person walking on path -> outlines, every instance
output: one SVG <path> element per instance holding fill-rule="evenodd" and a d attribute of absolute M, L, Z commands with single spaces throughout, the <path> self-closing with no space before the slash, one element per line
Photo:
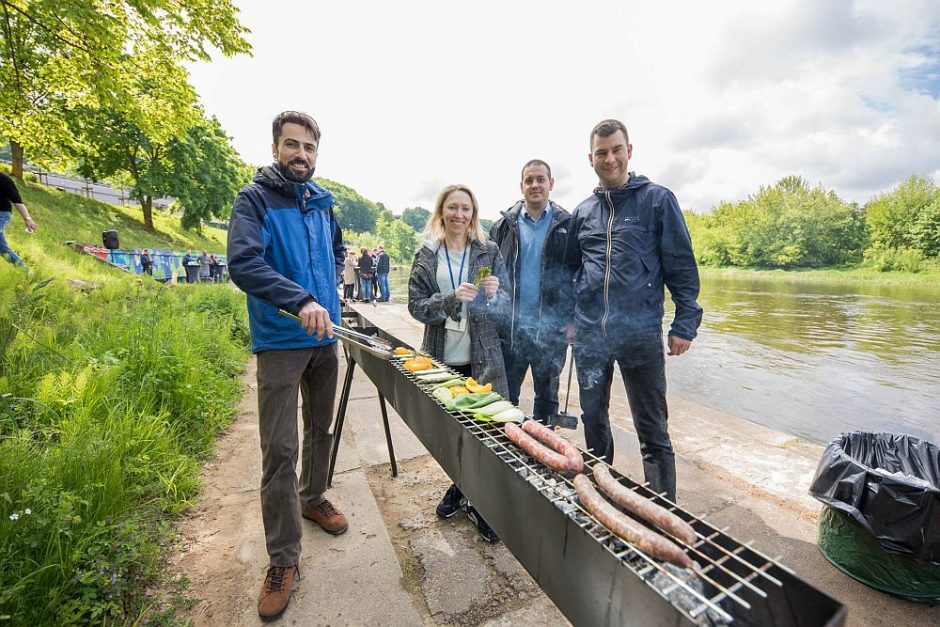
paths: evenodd
<path fill-rule="evenodd" d="M 565 257 L 573 276 L 573 298 L 569 298 L 569 341 L 573 341 L 587 447 L 610 464 L 614 459 L 614 446 L 608 413 L 614 361 L 619 364 L 640 445 L 645 478 L 651 489 L 675 502 L 676 480 L 674 452 L 667 428 L 666 382 L 662 329 L 665 284 L 675 304 L 675 315 L 668 336 L 668 355 L 683 355 L 690 347 L 704 314 L 698 303 L 699 276 L 690 238 L 679 204 L 671 191 L 627 170 L 632 151 L 626 127 L 619 120 L 607 119 L 596 125 L 591 132 L 589 160 L 599 179 L 599 187 L 571 213 Z"/>
<path fill-rule="evenodd" d="M 247 294 L 252 353 L 257 355 L 259 426 L 262 455 L 261 506 L 269 563 L 258 601 L 258 614 L 264 620 L 274 620 L 287 609 L 294 580 L 299 578 L 298 564 L 301 551 L 302 519 L 311 520 L 325 531 L 336 536 L 348 530 L 348 519 L 325 495 L 330 454 L 333 441 L 331 430 L 339 360 L 332 325 L 340 323 L 340 298 L 335 287 L 343 267 L 345 252 L 341 230 L 334 214 L 332 194 L 311 181 L 315 169 L 321 133 L 316 121 L 306 113 L 287 111 L 276 115 L 272 127 L 274 164 L 259 169 L 252 183 L 241 190 L 235 199 L 228 237 L 228 259 L 230 279 Z M 298 446 L 297 415 L 298 390 L 302 398 L 303 446 Z M 300 324 L 277 313 L 281 309 L 300 317 Z M 302 459 L 299 484 L 295 469 L 299 452 Z"/>
<path fill-rule="evenodd" d="M 498 246 L 507 266 L 508 292 L 512 295 L 510 312 L 504 317 L 500 330 L 510 401 L 518 406 L 521 386 L 527 370 L 531 367 L 535 393 L 533 415 L 534 420 L 547 424 L 551 416 L 557 413 L 559 375 L 564 365 L 567 348 L 565 331 L 567 322 L 561 297 L 570 278 L 564 257 L 570 213 L 549 199 L 554 183 L 549 164 L 534 158 L 522 168 L 520 188 L 524 198 L 504 212 L 491 228 L 489 236 Z"/>
<path fill-rule="evenodd" d="M 140 258 L 142 269 L 142 273 L 152 276 L 153 272 L 153 261 L 148 248 L 144 248 L 142 252 Z"/>
<path fill-rule="evenodd" d="M 390 269 L 390 260 L 388 255 L 382 246 L 377 247 L 378 254 L 376 264 L 376 274 L 378 285 L 380 291 L 379 302 L 389 302 L 390 298 L 390 290 L 388 280 L 388 276 Z"/>
<path fill-rule="evenodd" d="M 408 284 L 408 308 L 411 315 L 425 326 L 422 351 L 445 363 L 464 376 L 471 376 L 482 384 L 491 383 L 493 391 L 506 397 L 508 393 L 496 319 L 509 305 L 509 296 L 501 286 L 505 279 L 505 267 L 496 244 L 486 240 L 479 219 L 478 204 L 470 189 L 462 185 L 450 185 L 441 192 L 423 234 L 425 242 L 415 255 Z M 489 542 L 498 542 L 498 536 L 455 484 L 450 486 L 435 510 L 438 518 L 450 518 L 463 508 L 483 539 Z M 475 285 L 474 279 L 481 268 L 490 268 L 491 274 Z"/>
<path fill-rule="evenodd" d="M 354 298 L 354 291 L 357 280 L 356 273 L 357 262 L 354 251 L 347 251 L 344 261 L 343 273 L 344 289 L 344 299 L 351 300 Z"/>
<path fill-rule="evenodd" d="M 25 268 L 26 266 L 22 259 L 11 249 L 6 238 L 5 231 L 12 219 L 12 210 L 14 206 L 24 221 L 27 232 L 31 233 L 35 231 L 37 227 L 22 199 L 18 189 L 13 179 L 4 173 L 0 172 L 0 256 L 4 257 L 11 263 Z"/>

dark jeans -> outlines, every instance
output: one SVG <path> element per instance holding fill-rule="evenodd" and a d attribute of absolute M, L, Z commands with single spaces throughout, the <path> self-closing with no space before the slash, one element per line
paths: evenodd
<path fill-rule="evenodd" d="M 349 283 L 344 285 L 344 298 L 348 300 L 352 299 L 354 295 L 355 284 Z"/>
<path fill-rule="evenodd" d="M 373 294 L 372 279 L 366 279 L 360 278 L 360 300 L 366 301 L 367 300 L 371 300 Z"/>
<path fill-rule="evenodd" d="M 645 478 L 652 490 L 658 493 L 665 492 L 669 500 L 675 500 L 676 478 L 674 451 L 667 431 L 668 413 L 666 402 L 665 357 L 661 331 L 633 333 L 619 337 L 604 336 L 579 329 L 579 338 L 573 346 L 576 362 L 583 421 L 587 446 L 596 455 L 612 464 L 614 456 L 614 445 L 608 414 L 614 362 L 618 363 L 623 380 L 641 452 Z M 581 337 L 591 338 L 582 342 Z"/>
<path fill-rule="evenodd" d="M 378 286 L 380 293 L 380 300 L 384 302 L 388 302 L 390 297 L 390 290 L 388 280 L 388 273 L 377 273 L 377 280 Z"/>
<path fill-rule="evenodd" d="M 518 406 L 521 386 L 527 371 L 531 367 L 535 394 L 533 410 L 533 418 L 542 423 L 547 423 L 548 418 L 558 412 L 558 395 L 559 375 L 564 365 L 566 348 L 561 331 L 548 341 L 536 342 L 535 329 L 517 329 L 514 334 L 514 345 L 503 344 L 503 354 L 506 370 L 509 395 L 509 401 Z"/>

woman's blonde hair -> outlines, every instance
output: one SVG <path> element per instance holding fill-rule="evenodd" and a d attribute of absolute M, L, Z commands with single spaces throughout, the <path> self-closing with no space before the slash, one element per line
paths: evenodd
<path fill-rule="evenodd" d="M 479 219 L 479 208 L 475 195 L 466 185 L 455 184 L 446 186 L 440 193 L 436 201 L 434 210 L 421 236 L 426 241 L 443 241 L 445 232 L 443 217 L 443 210 L 447 197 L 455 191 L 465 192 L 470 198 L 473 211 L 468 231 L 468 238 L 482 243 L 486 241 L 486 237 Z"/>

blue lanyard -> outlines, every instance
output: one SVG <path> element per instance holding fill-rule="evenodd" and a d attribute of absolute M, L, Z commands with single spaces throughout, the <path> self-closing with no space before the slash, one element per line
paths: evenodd
<path fill-rule="evenodd" d="M 445 255 L 447 262 L 451 282 L 453 291 L 456 291 L 456 284 L 454 278 L 450 261 L 449 251 L 445 242 L 443 242 L 445 250 Z M 464 263 L 466 258 L 467 246 L 465 246 L 458 275 L 457 280 L 461 282 L 464 267 Z"/>

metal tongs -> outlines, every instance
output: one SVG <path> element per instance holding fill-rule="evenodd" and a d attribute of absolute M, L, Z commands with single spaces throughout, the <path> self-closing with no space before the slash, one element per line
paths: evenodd
<path fill-rule="evenodd" d="M 373 355 L 385 360 L 389 360 L 393 355 L 393 346 L 388 342 L 379 338 L 355 331 L 340 325 L 333 324 L 332 329 L 334 334 L 347 344 L 352 344 Z M 302 322 L 301 318 L 282 309 L 278 309 L 279 314 L 298 322 Z"/>

